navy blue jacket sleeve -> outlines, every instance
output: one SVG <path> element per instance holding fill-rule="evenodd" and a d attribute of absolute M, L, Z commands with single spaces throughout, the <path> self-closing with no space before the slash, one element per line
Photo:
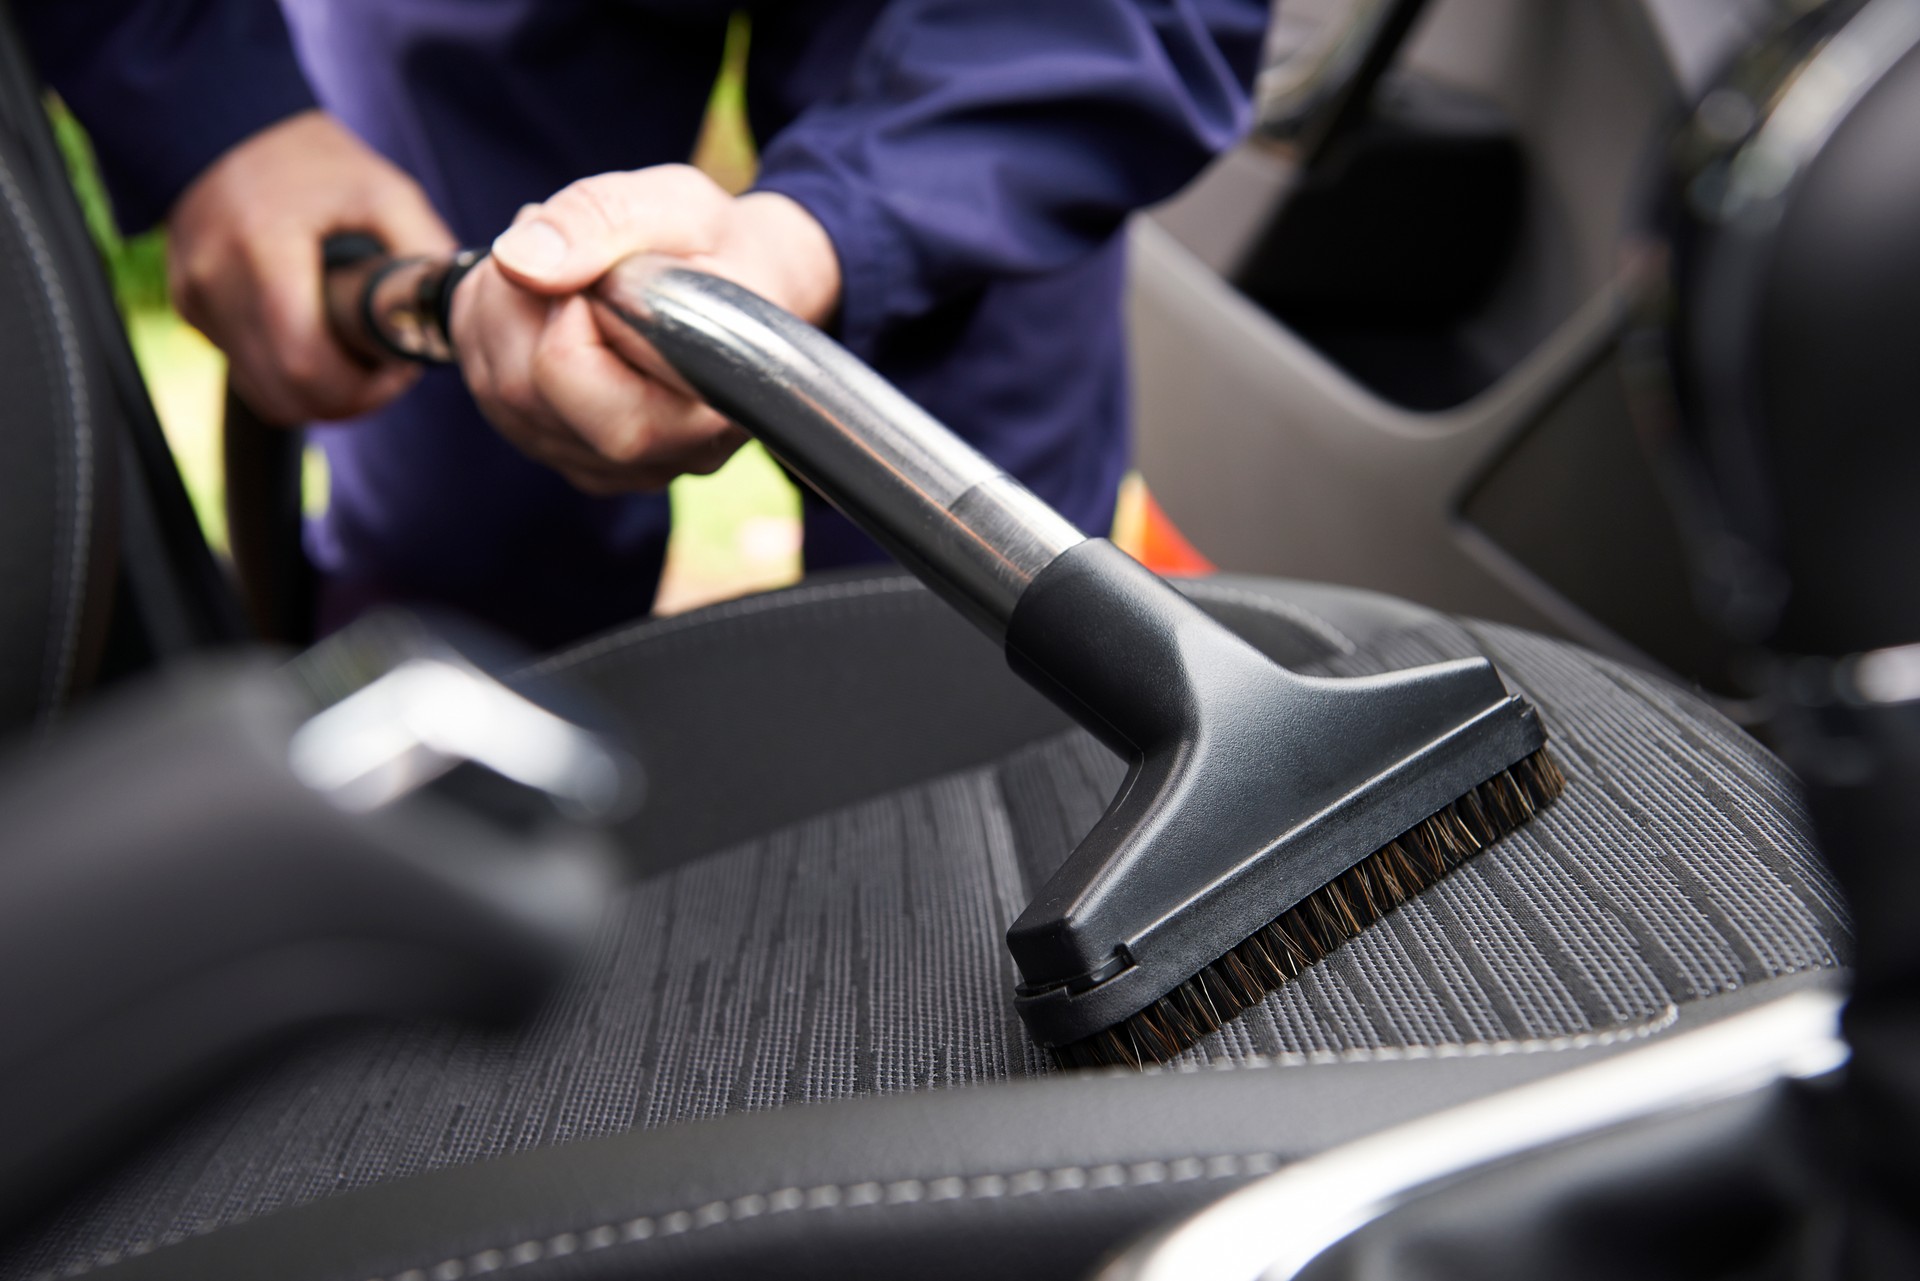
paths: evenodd
<path fill-rule="evenodd" d="M 1068 264 L 1112 235 L 1128 212 L 1172 194 L 1249 126 L 1249 93 L 1267 20 L 1266 0 L 892 0 L 872 29 L 843 90 L 802 113 L 765 148 L 758 187 L 792 196 L 824 224 L 840 257 L 844 283 L 839 334 L 853 350 L 868 355 L 884 330 L 994 277 L 1043 272 Z"/>
<path fill-rule="evenodd" d="M 16 17 L 43 77 L 60 93 L 92 137 L 120 226 L 131 232 L 161 221 L 179 193 L 220 154 L 255 131 L 313 105 L 313 95 L 298 65 L 276 0 L 16 0 Z"/>

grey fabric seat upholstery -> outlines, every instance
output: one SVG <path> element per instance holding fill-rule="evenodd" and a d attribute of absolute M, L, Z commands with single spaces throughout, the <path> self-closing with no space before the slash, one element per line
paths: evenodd
<path fill-rule="evenodd" d="M 632 723 L 655 797 L 624 833 L 637 880 L 614 905 L 596 954 L 532 1026 L 511 1033 L 422 1025 L 346 1028 L 260 1071 L 202 1108 L 0 1253 L 0 1276 L 351 1278 L 757 1276 L 1074 1276 L 1119 1243 L 1245 1179 L 1337 1141 L 1693 1024 L 1796 983 L 1830 981 L 1847 948 L 1844 907 L 1810 846 L 1791 778 L 1766 752 L 1685 692 L 1572 647 L 1502 627 L 1459 623 L 1381 596 L 1294 584 L 1223 578 L 1190 585 L 1194 596 L 1281 662 L 1347 675 L 1483 651 L 1540 707 L 1572 786 L 1556 807 L 1161 1073 L 1062 1075 L 1025 1040 L 1013 1011 L 1003 928 L 1106 803 L 1121 768 L 1007 672 L 998 654 L 909 579 L 885 575 L 826 581 L 624 631 L 551 659 Z"/>

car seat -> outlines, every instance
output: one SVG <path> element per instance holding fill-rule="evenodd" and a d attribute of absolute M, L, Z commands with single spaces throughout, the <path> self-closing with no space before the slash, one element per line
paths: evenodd
<path fill-rule="evenodd" d="M 1716 71 L 1651 167 L 1628 260 L 1637 416 L 1667 474 L 1689 533 L 1699 613 L 1744 646 L 1745 683 L 1802 783 L 1822 849 L 1858 908 L 1856 956 L 1845 1000 L 1810 992 L 1617 1059 L 1419 1120 L 1297 1164 L 1140 1243 L 1100 1273 L 1104 1281 L 1194 1276 L 1443 1281 L 1453 1278 L 1785 1276 L 1872 1279 L 1920 1276 L 1920 1185 L 1912 1178 L 1920 1098 L 1915 992 L 1920 990 L 1915 784 L 1920 775 L 1920 591 L 1915 591 L 1913 480 L 1920 463 L 1911 427 L 1920 385 L 1906 353 L 1920 324 L 1920 261 L 1908 230 L 1920 188 L 1910 137 L 1920 110 L 1920 7 L 1902 0 L 1848 0 L 1786 11 Z"/>
<path fill-rule="evenodd" d="M 590 691 L 626 726 L 652 781 L 652 802 L 619 830 L 632 872 L 589 958 L 527 1025 L 504 1033 L 438 1020 L 336 1027 L 244 1072 L 17 1231 L 0 1250 L 0 1276 L 381 1278 L 711 1276 L 1076 1276 L 1131 1237 L 1248 1180 L 1347 1139 L 1703 1024 L 1800 985 L 1833 983 L 1847 950 L 1846 909 L 1811 846 L 1792 777 L 1770 754 L 1698 699 L 1655 676 L 1515 628 L 1461 621 L 1370 592 L 1228 577 L 1187 584 L 1190 594 L 1279 662 L 1347 675 L 1484 652 L 1542 712 L 1572 786 L 1553 809 L 1163 1071 L 1063 1074 L 1026 1040 L 1013 1010 L 1004 927 L 1111 796 L 1120 766 L 1031 692 L 945 606 L 904 576 L 835 577 L 621 630 L 541 662 Z M 25 74 L 10 76 L 1 163 L 0 271 L 12 302 L 0 326 L 10 423 L 5 448 L 37 469 L 1 467 L 9 524 L 4 684 L 11 726 L 49 723 L 101 669 L 116 676 L 225 633 L 232 611 L 152 513 L 180 515 L 177 480 L 151 464 L 152 426 L 65 196 Z"/>

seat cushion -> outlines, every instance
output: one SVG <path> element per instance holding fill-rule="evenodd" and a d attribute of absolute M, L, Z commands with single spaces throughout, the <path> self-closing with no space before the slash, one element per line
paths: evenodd
<path fill-rule="evenodd" d="M 694 1275 L 723 1269 L 838 1274 L 887 1265 L 947 1276 L 955 1224 L 997 1223 L 992 1247 L 965 1231 L 967 1271 L 991 1248 L 1016 1275 L 1089 1262 L 1123 1236 L 1276 1163 L 1362 1131 L 1662 1032 L 1753 990 L 1838 966 L 1847 947 L 1844 908 L 1809 843 L 1792 779 L 1773 757 L 1702 703 L 1654 677 L 1514 628 L 1457 622 L 1370 594 L 1263 581 L 1207 579 L 1186 590 L 1275 658 L 1306 670 L 1348 676 L 1482 652 L 1539 708 L 1571 786 L 1557 805 L 1161 1072 L 1127 1079 L 1062 1076 L 1020 1029 L 1002 932 L 1113 795 L 1122 766 L 1008 675 L 997 655 L 910 580 L 883 575 L 816 584 L 614 634 L 545 663 L 585 683 L 634 728 L 658 799 L 625 833 L 636 876 L 591 958 L 530 1026 L 506 1033 L 427 1023 L 350 1029 L 252 1074 L 13 1245 L 0 1275 L 240 1276 L 269 1264 L 281 1276 L 458 1276 L 508 1264 L 531 1275 Z M 1009 1224 L 1000 1196 L 971 1196 L 978 1180 L 1033 1175 L 1071 1201 Z M 805 1228 L 756 1224 L 774 1194 L 824 1189 Z"/>

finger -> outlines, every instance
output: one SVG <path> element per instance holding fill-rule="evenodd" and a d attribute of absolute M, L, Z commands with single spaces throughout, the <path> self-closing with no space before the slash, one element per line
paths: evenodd
<path fill-rule="evenodd" d="M 547 406 L 531 382 L 532 353 L 550 305 L 547 300 L 516 288 L 483 263 L 456 296 L 456 330 L 461 336 L 458 347 L 463 376 L 482 414 L 509 443 L 537 461 L 555 468 L 591 468 L 607 464 Z"/>
<path fill-rule="evenodd" d="M 418 365 L 396 363 L 368 373 L 354 389 L 323 397 L 314 397 L 289 384 L 280 374 L 275 354 L 256 344 L 250 344 L 229 356 L 229 376 L 234 392 L 263 422 L 287 427 L 359 417 L 394 401 L 412 387 L 424 372 Z"/>
<path fill-rule="evenodd" d="M 485 382 L 468 382 L 483 411 L 498 425 L 501 415 L 527 421 L 545 412 L 533 388 L 532 369 L 534 351 L 551 305 L 546 299 L 520 289 L 505 281 L 489 263 L 483 263 L 470 275 L 471 290 L 463 283 L 468 299 L 456 298 L 456 305 L 463 308 L 459 341 L 462 352 L 471 352 L 485 368 Z"/>
<path fill-rule="evenodd" d="M 698 395 L 682 376 L 634 326 L 630 324 L 608 300 L 630 295 L 637 292 L 621 284 L 621 276 L 628 268 L 617 264 L 607 277 L 611 294 L 602 289 L 586 297 L 602 343 L 634 369 L 687 397 L 694 398 Z"/>
<path fill-rule="evenodd" d="M 214 299 L 234 295 L 245 296 L 244 290 L 235 290 L 221 280 L 233 260 L 230 255 L 209 253 L 203 246 L 187 253 L 184 237 L 176 236 L 168 243 L 168 289 L 171 302 L 181 318 L 222 351 L 228 362 L 228 379 L 235 393 L 265 422 L 292 427 L 302 421 L 297 407 L 275 386 L 264 385 L 253 373 L 266 365 L 252 349 L 257 347 L 258 325 L 248 320 L 233 326 L 214 303 Z"/>
<path fill-rule="evenodd" d="M 517 437 L 510 435 L 506 438 L 530 458 L 570 477 L 590 475 L 600 478 L 600 488 L 594 492 L 610 492 L 634 488 L 625 478 L 626 474 L 637 469 L 624 468 L 597 455 L 579 439 L 533 430 Z"/>
<path fill-rule="evenodd" d="M 682 474 L 710 475 L 721 469 L 752 437 L 751 433 L 729 421 L 722 419 L 722 429 L 711 438 L 705 447 L 689 459 Z"/>
<path fill-rule="evenodd" d="M 537 397 L 527 390 L 529 380 L 513 373 L 530 361 L 532 347 L 546 322 L 550 301 L 507 282 L 491 258 L 482 259 L 457 285 L 450 309 L 449 334 L 466 385 L 486 413 L 496 408 L 519 417 L 539 409 Z"/>
<path fill-rule="evenodd" d="M 534 430 L 517 436 L 504 431 L 502 435 L 531 459 L 554 470 L 575 487 L 595 496 L 664 490 L 680 472 L 646 465 L 619 464 L 603 458 L 577 437 Z"/>
<path fill-rule="evenodd" d="M 324 306 L 302 288 L 301 279 L 311 280 L 314 291 L 320 289 L 318 268 L 304 255 L 296 255 L 297 237 L 284 241 L 291 251 L 283 258 L 269 248 L 257 264 L 245 250 L 229 256 L 228 267 L 212 279 L 197 282 L 181 296 L 201 328 L 227 353 L 238 389 L 246 390 L 250 407 L 268 421 L 290 423 L 358 416 L 384 404 L 411 388 L 423 371 L 401 361 L 371 368 L 342 352 L 325 321 Z"/>
<path fill-rule="evenodd" d="M 553 414 L 612 462 L 661 470 L 671 474 L 714 465 L 715 441 L 728 431 L 727 421 L 707 406 L 639 373 L 604 345 L 585 301 L 577 296 L 555 306 L 534 356 L 535 390 Z"/>
<path fill-rule="evenodd" d="M 346 408 L 342 416 L 355 417 L 372 412 L 396 399 L 412 388 L 424 375 L 425 367 L 411 362 L 395 362 L 382 368 L 363 384 L 362 390 Z"/>
<path fill-rule="evenodd" d="M 583 472 L 570 469 L 560 469 L 563 477 L 577 489 L 593 497 L 611 497 L 620 492 L 615 483 L 592 472 Z"/>
<path fill-rule="evenodd" d="M 374 403 L 377 393 L 397 381 L 391 367 L 372 369 L 350 357 L 333 336 L 324 313 L 320 258 L 315 244 L 299 237 L 277 237 L 252 245 L 247 264 L 249 279 L 243 283 L 257 305 L 258 327 L 238 345 L 238 359 L 261 362 L 252 373 L 262 383 L 280 382 L 285 395 L 298 402 L 309 417 L 324 419 L 347 417 Z M 244 303 L 236 298 L 233 309 L 244 310 Z"/>
<path fill-rule="evenodd" d="M 598 495 L 663 487 L 670 476 L 654 480 L 647 468 L 623 466 L 605 459 L 578 437 L 542 429 L 523 419 L 501 429 L 502 437 L 532 460 L 558 472 L 578 488 Z"/>
<path fill-rule="evenodd" d="M 233 395 L 263 422 L 276 426 L 292 429 L 301 427 L 310 420 L 303 404 L 276 378 L 261 379 L 255 372 L 264 368 L 266 362 L 245 358 L 242 353 L 229 348 L 228 380 Z"/>
<path fill-rule="evenodd" d="M 602 174 L 575 182 L 544 203 L 537 214 L 518 222 L 495 242 L 493 252 L 506 274 L 523 286 L 549 293 L 572 293 L 585 287 L 621 258 L 641 251 L 691 256 L 715 251 L 730 197 L 700 171 L 684 165 L 670 165 L 629 172 Z"/>

